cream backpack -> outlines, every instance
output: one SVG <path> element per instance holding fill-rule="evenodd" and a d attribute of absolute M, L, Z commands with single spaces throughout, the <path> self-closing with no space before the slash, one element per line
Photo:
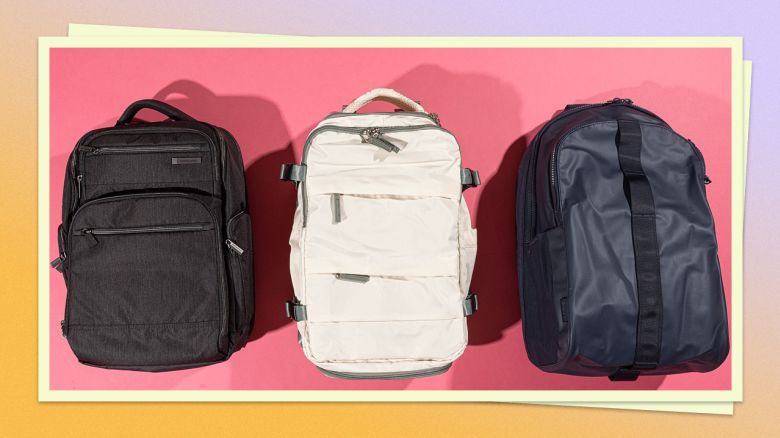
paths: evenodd
<path fill-rule="evenodd" d="M 479 185 L 479 173 L 462 167 L 460 149 L 454 135 L 440 126 L 437 114 L 429 113 L 418 103 L 391 89 L 374 89 L 327 117 L 311 132 L 305 144 L 300 165 L 283 165 L 281 179 L 296 183 L 298 200 L 291 237 L 291 273 L 295 297 L 286 303 L 287 316 L 297 321 L 299 341 L 307 358 L 328 376 L 357 379 L 400 379 L 434 375 L 446 371 L 467 346 L 467 317 L 477 309 L 477 299 L 468 291 L 476 255 L 477 239 L 462 192 L 467 188 Z M 403 111 L 356 114 L 357 109 L 377 99 L 393 103 Z"/>

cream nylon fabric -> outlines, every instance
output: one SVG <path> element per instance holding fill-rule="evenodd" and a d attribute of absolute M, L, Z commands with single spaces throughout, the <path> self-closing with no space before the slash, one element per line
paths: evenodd
<path fill-rule="evenodd" d="M 297 323 L 305 355 L 320 368 L 335 372 L 360 374 L 417 372 L 441 367 L 450 363 L 462 353 L 467 343 L 467 327 L 462 303 L 467 294 L 476 255 L 476 232 L 471 226 L 468 209 L 462 197 L 460 150 L 455 138 L 427 117 L 408 113 L 370 114 L 328 117 L 317 127 L 396 127 L 382 132 L 382 138 L 401 148 L 397 153 L 386 151 L 372 144 L 363 142 L 359 133 L 321 129 L 311 138 L 305 157 L 306 172 L 305 187 L 300 189 L 291 239 L 291 271 L 296 298 L 306 307 L 307 319 Z M 353 274 L 370 276 L 365 283 L 338 279 L 335 274 Z M 339 206 L 340 220 L 336 220 L 334 194 L 340 196 Z M 306 208 L 306 223 L 304 228 L 304 195 Z"/>

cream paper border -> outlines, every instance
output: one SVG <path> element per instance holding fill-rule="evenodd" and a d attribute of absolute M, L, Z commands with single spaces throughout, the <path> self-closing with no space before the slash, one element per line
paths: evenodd
<path fill-rule="evenodd" d="M 742 154 L 743 126 L 743 90 L 742 39 L 737 37 L 575 37 L 349 37 L 285 38 L 281 40 L 269 40 L 259 36 L 228 36 L 213 38 L 192 35 L 187 37 L 104 37 L 99 39 L 86 37 L 43 37 L 39 39 L 39 240 L 39 401 L 371 401 L 574 402 L 723 402 L 742 400 L 743 333 L 742 260 L 742 237 L 744 196 L 743 183 L 744 166 L 740 160 L 732 160 L 732 389 L 711 391 L 584 390 L 580 391 L 534 391 L 522 390 L 474 391 L 452 390 L 350 391 L 280 390 L 266 391 L 180 391 L 53 391 L 49 389 L 49 317 L 48 226 L 49 214 L 49 54 L 51 48 L 155 48 L 314 47 L 318 48 L 359 47 L 529 47 L 537 48 L 656 47 L 707 47 L 730 48 L 732 56 L 732 153 Z"/>
<path fill-rule="evenodd" d="M 197 35 L 220 36 L 243 36 L 250 35 L 267 38 L 278 39 L 301 38 L 311 38 L 313 37 L 265 34 L 251 34 L 228 32 L 136 27 L 103 25 L 76 24 L 70 23 L 68 32 L 68 36 L 178 36 Z M 626 403 L 568 403 L 564 404 L 552 403 L 545 403 L 550 405 L 621 409 L 701 413 L 728 415 L 733 414 L 733 402 L 725 402 L 697 403 L 692 402 L 668 403 L 655 403 L 630 402 Z M 744 125 L 744 158 L 746 167 L 747 151 L 747 143 L 749 123 L 749 112 L 752 65 L 751 61 L 744 61 L 745 74 L 743 90 L 745 94 Z"/>

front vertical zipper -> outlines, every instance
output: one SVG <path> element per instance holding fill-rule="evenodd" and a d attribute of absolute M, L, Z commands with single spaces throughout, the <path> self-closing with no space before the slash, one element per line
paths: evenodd
<path fill-rule="evenodd" d="M 77 196 L 76 200 L 77 202 L 81 200 L 83 196 L 83 190 L 82 186 L 83 182 L 83 174 L 79 174 L 76 178 L 77 186 Z"/>

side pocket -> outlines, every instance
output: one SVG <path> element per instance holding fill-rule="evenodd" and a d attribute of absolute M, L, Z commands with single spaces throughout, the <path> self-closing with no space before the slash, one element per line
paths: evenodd
<path fill-rule="evenodd" d="M 524 277 L 523 303 L 524 307 L 523 312 L 525 335 L 529 356 L 536 365 L 547 365 L 557 362 L 565 347 L 560 341 L 565 338 L 568 322 L 568 285 L 564 233 L 562 227 L 557 227 L 538 235 L 527 247 Z"/>
<path fill-rule="evenodd" d="M 459 267 L 460 277 L 459 279 L 461 292 L 464 298 L 469 293 L 469 289 L 473 273 L 477 251 L 477 230 L 471 227 L 470 215 L 465 202 L 462 198 L 459 213 Z"/>
<path fill-rule="evenodd" d="M 245 345 L 251 332 L 254 319 L 254 287 L 251 220 L 246 211 L 241 211 L 229 219 L 227 226 L 228 234 L 226 244 L 230 252 L 229 263 L 233 305 L 231 315 L 231 336 L 234 352 Z"/>

